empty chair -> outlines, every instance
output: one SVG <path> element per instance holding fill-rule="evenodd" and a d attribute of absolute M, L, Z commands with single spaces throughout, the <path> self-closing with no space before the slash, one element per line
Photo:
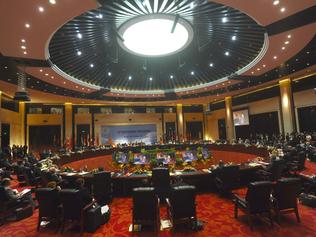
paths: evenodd
<path fill-rule="evenodd" d="M 275 181 L 282 177 L 283 172 L 285 169 L 285 164 L 284 160 L 280 160 L 274 160 L 271 164 L 271 165 L 264 169 L 260 170 L 259 169 L 256 173 L 259 179 L 259 180 L 274 181 Z"/>
<path fill-rule="evenodd" d="M 240 167 L 237 165 L 229 165 L 231 166 L 226 166 L 219 168 L 215 171 L 215 182 L 216 186 L 222 194 L 230 194 L 233 189 L 239 188 L 240 184 Z"/>
<path fill-rule="evenodd" d="M 134 231 L 135 224 L 136 225 L 152 225 L 156 233 L 159 229 L 160 225 L 159 208 L 159 200 L 155 192 L 154 188 L 150 187 L 140 187 L 138 188 L 134 188 L 132 194 L 133 200 L 132 227 L 132 231 Z"/>
<path fill-rule="evenodd" d="M 168 208 L 168 214 L 174 228 L 177 224 L 186 223 L 187 223 L 191 225 L 195 225 L 197 220 L 196 215 L 196 201 L 195 203 L 196 190 L 194 186 L 184 185 L 186 186 L 180 186 L 174 187 L 171 191 L 170 196 L 167 200 Z"/>
<path fill-rule="evenodd" d="M 170 190 L 170 178 L 169 169 L 160 167 L 161 168 L 154 168 L 152 171 L 152 184 L 154 188 L 156 193 L 158 196 L 162 201 L 169 196 Z"/>
<path fill-rule="evenodd" d="M 273 201 L 275 210 L 279 219 L 282 210 L 283 211 L 290 211 L 295 212 L 296 216 L 298 222 L 300 222 L 300 218 L 298 210 L 297 201 L 298 196 L 300 192 L 301 184 L 301 183 L 300 179 L 296 178 L 284 178 L 279 180 L 278 180 L 274 188 L 273 193 Z"/>
<path fill-rule="evenodd" d="M 93 176 L 93 193 L 95 198 L 100 205 L 104 205 L 109 203 L 111 201 L 112 197 L 112 189 L 111 176 L 111 172 L 107 172 L 104 171 L 96 173 Z"/>
<path fill-rule="evenodd" d="M 85 205 L 81 194 L 79 190 L 73 189 L 64 189 L 60 191 L 60 198 L 62 205 L 63 210 L 62 213 L 62 232 L 63 232 L 65 225 L 66 221 L 77 221 L 80 225 L 80 229 L 81 233 L 83 232 L 84 224 L 84 217 L 85 211 L 86 211 L 90 208 L 91 208 L 94 203 L 94 202 L 88 203 L 90 204 Z"/>
<path fill-rule="evenodd" d="M 255 182 L 249 184 L 245 199 L 234 194 L 235 211 L 234 211 L 236 219 L 238 216 L 238 209 L 243 210 L 247 215 L 250 226 L 252 229 L 252 217 L 258 214 L 268 214 L 270 221 L 271 225 L 273 225 L 271 209 L 271 201 L 270 197 L 272 190 L 273 184 L 269 181 L 261 181 Z"/>
<path fill-rule="evenodd" d="M 39 215 L 37 229 L 39 232 L 41 221 L 45 219 L 46 220 L 56 219 L 58 224 L 57 226 L 58 228 L 60 224 L 61 212 L 61 208 L 60 203 L 59 194 L 58 190 L 50 188 L 38 188 L 36 191 L 36 199 L 38 200 L 39 206 Z"/>

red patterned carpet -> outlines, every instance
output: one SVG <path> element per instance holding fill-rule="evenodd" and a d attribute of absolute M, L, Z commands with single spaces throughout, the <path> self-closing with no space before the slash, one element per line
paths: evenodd
<path fill-rule="evenodd" d="M 291 237 L 316 236 L 316 210 L 311 208 L 300 205 L 299 208 L 302 222 L 297 224 L 295 215 L 291 213 L 284 215 L 281 219 L 280 225 L 276 224 L 271 228 L 267 221 L 259 221 L 255 223 L 253 230 L 250 230 L 245 217 L 243 213 L 240 213 L 240 217 L 237 221 L 233 216 L 233 205 L 231 201 L 220 197 L 215 194 L 203 194 L 197 196 L 197 207 L 198 219 L 204 222 L 204 229 L 200 231 L 184 230 L 176 230 L 174 233 L 169 230 L 164 230 L 159 233 L 159 237 L 180 236 L 211 237 L 218 236 L 235 236 L 247 236 L 252 237 L 256 236 Z M 93 234 L 89 234 L 85 233 L 84 236 L 90 236 L 99 237 L 103 236 L 114 237 L 127 237 L 132 235 L 128 232 L 128 228 L 131 222 L 131 205 L 132 203 L 130 198 L 115 198 L 111 205 L 112 214 L 109 222 L 101 227 Z M 79 236 L 78 231 L 70 230 L 62 234 L 56 234 L 54 228 L 44 228 L 38 233 L 36 229 L 38 213 L 37 210 L 33 216 L 18 222 L 14 222 L 8 223 L 0 227 L 0 237 L 11 237 L 56 236 Z M 154 235 L 152 232 L 136 233 L 134 236 L 148 237 Z M 161 218 L 166 218 L 166 208 L 161 206 Z"/>

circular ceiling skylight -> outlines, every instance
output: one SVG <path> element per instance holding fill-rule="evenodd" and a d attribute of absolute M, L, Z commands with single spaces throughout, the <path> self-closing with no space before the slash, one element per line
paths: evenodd
<path fill-rule="evenodd" d="M 177 21 L 175 15 L 168 15 L 156 14 L 154 15 L 150 15 L 134 18 L 123 25 L 119 30 L 118 35 L 119 33 L 118 41 L 122 48 L 123 48 L 129 52 L 141 56 L 148 56 L 152 57 L 165 56 L 179 52 L 188 46 L 191 42 L 193 38 L 193 30 L 190 24 L 179 17 Z M 176 23 L 174 28 L 175 21 Z"/>

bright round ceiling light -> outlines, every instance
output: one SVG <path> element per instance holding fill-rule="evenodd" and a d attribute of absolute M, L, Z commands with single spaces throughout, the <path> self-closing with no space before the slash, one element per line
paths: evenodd
<path fill-rule="evenodd" d="M 154 14 L 156 15 L 149 15 L 135 18 L 125 23 L 119 30 L 118 35 L 119 33 L 118 41 L 122 48 L 131 53 L 141 56 L 157 57 L 170 55 L 179 52 L 188 46 L 191 42 L 193 38 L 193 30 L 190 24 L 186 21 L 180 18 L 179 17 L 173 32 L 172 30 L 177 16 L 171 15 Z"/>

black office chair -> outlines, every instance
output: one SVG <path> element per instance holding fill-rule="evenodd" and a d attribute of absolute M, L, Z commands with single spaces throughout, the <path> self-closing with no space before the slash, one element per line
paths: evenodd
<path fill-rule="evenodd" d="M 134 231 L 135 224 L 136 225 L 151 225 L 154 227 L 154 231 L 158 233 L 160 225 L 159 208 L 159 200 L 155 192 L 154 188 L 150 187 L 140 187 L 138 188 L 134 188 L 132 193 L 133 201 L 132 225 L 132 231 Z"/>
<path fill-rule="evenodd" d="M 40 225 L 42 220 L 52 219 L 56 219 L 57 221 L 57 228 L 60 226 L 61 210 L 59 195 L 58 191 L 56 189 L 48 188 L 38 188 L 35 193 L 36 194 L 36 198 L 39 204 L 39 216 L 38 220 L 37 231 L 41 230 L 40 229 Z"/>
<path fill-rule="evenodd" d="M 75 189 L 64 189 L 60 191 L 60 198 L 62 205 L 62 232 L 64 231 L 65 225 L 67 221 L 77 221 L 80 225 L 80 231 L 82 234 L 84 227 L 85 212 L 90 208 L 93 206 L 94 202 L 92 202 L 84 206 L 84 204 L 80 191 Z"/>
<path fill-rule="evenodd" d="M 258 214 L 268 214 L 270 221 L 271 225 L 273 226 L 272 214 L 271 210 L 272 208 L 270 196 L 272 191 L 273 184 L 269 181 L 260 181 L 258 182 L 254 182 L 249 184 L 247 192 L 245 199 L 235 194 L 234 197 L 235 208 L 234 210 L 235 218 L 238 218 L 238 209 L 243 210 L 247 215 L 250 226 L 252 229 L 252 217 Z"/>
<path fill-rule="evenodd" d="M 170 190 L 170 177 L 169 170 L 168 168 L 158 167 L 160 168 L 156 168 L 152 169 L 152 184 L 154 188 L 156 193 L 162 202 L 169 196 Z"/>
<path fill-rule="evenodd" d="M 285 161 L 280 159 L 281 160 L 277 160 L 273 161 L 273 162 L 269 168 L 260 170 L 257 171 L 256 174 L 259 180 L 264 181 L 275 181 L 281 178 L 286 167 Z"/>
<path fill-rule="evenodd" d="M 111 201 L 112 197 L 112 187 L 111 176 L 111 172 L 102 171 L 102 172 L 95 173 L 93 177 L 93 193 L 95 198 L 100 205 L 105 205 L 109 203 Z"/>
<path fill-rule="evenodd" d="M 221 194 L 231 194 L 232 190 L 239 188 L 240 188 L 240 169 L 239 165 L 228 165 L 230 166 L 225 166 L 217 169 L 215 172 L 215 184 L 216 186 L 219 190 Z"/>
<path fill-rule="evenodd" d="M 295 212 L 296 217 L 298 222 L 300 222 L 300 218 L 298 210 L 297 200 L 300 193 L 301 185 L 301 180 L 297 178 L 285 178 L 278 180 L 273 190 L 273 201 L 275 210 L 277 214 L 278 220 L 279 220 L 281 212 L 282 211 L 290 211 Z"/>
<path fill-rule="evenodd" d="M 168 214 L 174 228 L 175 228 L 177 224 L 186 223 L 195 226 L 196 224 L 197 219 L 196 214 L 196 204 L 195 200 L 196 194 L 196 189 L 194 186 L 184 185 L 185 186 L 180 186 L 174 187 L 171 191 L 170 196 L 167 200 L 168 210 Z"/>
<path fill-rule="evenodd" d="M 297 156 L 292 161 L 288 163 L 289 167 L 290 170 L 296 172 L 301 171 L 305 169 L 306 155 L 307 154 L 303 151 L 302 151 L 300 152 L 299 152 Z"/>

